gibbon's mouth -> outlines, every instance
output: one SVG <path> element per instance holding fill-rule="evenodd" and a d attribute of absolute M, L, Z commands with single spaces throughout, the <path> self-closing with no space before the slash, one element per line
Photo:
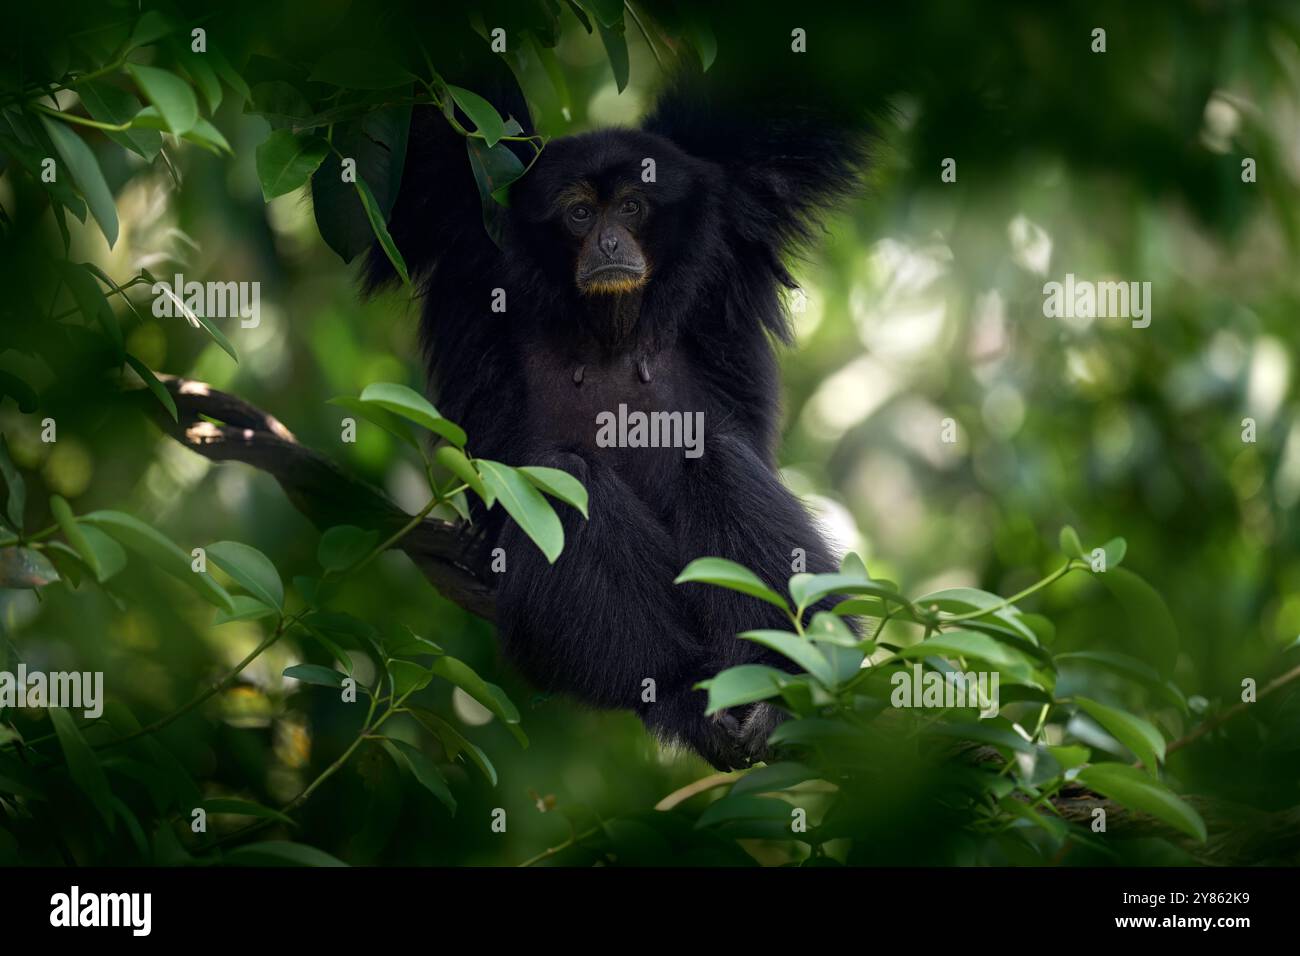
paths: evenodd
<path fill-rule="evenodd" d="M 646 267 L 622 263 L 608 263 L 600 266 L 578 277 L 579 288 L 584 293 L 621 293 L 634 291 L 640 288 L 648 281 L 649 271 Z"/>

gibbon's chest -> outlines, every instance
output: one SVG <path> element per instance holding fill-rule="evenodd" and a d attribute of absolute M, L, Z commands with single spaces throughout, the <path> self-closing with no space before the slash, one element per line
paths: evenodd
<path fill-rule="evenodd" d="M 694 386 L 690 367 L 682 351 L 674 346 L 654 353 L 634 346 L 613 355 L 596 348 L 540 344 L 529 349 L 526 364 L 529 434 L 549 446 L 573 448 L 614 463 L 620 473 L 634 477 L 643 466 L 659 470 L 664 464 L 701 456 L 707 420 L 702 391 Z"/>

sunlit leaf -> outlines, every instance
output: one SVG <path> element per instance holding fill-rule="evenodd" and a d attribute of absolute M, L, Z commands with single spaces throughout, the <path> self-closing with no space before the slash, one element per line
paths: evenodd
<path fill-rule="evenodd" d="M 543 553 L 550 563 L 554 563 L 563 550 L 565 538 L 563 526 L 551 505 L 517 469 L 489 459 L 477 459 L 477 467 L 492 495 Z"/>
<path fill-rule="evenodd" d="M 159 68 L 129 63 L 127 69 L 146 98 L 157 110 L 171 133 L 181 135 L 193 128 L 199 117 L 197 100 L 191 87 L 174 73 Z"/>
<path fill-rule="evenodd" d="M 1078 779 L 1082 784 L 1127 807 L 1147 814 L 1203 842 L 1208 838 L 1205 823 L 1197 811 L 1156 779 L 1132 767 L 1110 763 L 1092 765 L 1079 771 Z"/>
<path fill-rule="evenodd" d="M 231 541 L 220 541 L 209 546 L 206 550 L 208 558 L 224 571 L 251 595 L 268 605 L 282 610 L 284 599 L 284 593 L 282 581 L 274 565 L 264 554 L 248 545 Z"/>
<path fill-rule="evenodd" d="M 675 579 L 674 584 L 693 583 L 705 583 L 750 595 L 787 611 L 788 605 L 783 597 L 768 587 L 751 571 L 742 565 L 724 558 L 705 557 L 692 560 Z"/>
<path fill-rule="evenodd" d="M 1075 696 L 1074 700 L 1078 706 L 1135 755 L 1153 776 L 1157 773 L 1159 763 L 1164 761 L 1166 744 L 1162 735 L 1152 724 L 1141 718 L 1102 704 L 1088 698 Z"/>
<path fill-rule="evenodd" d="M 554 468 L 534 466 L 523 466 L 518 469 L 529 481 L 541 490 L 575 507 L 584 517 L 588 517 L 588 493 L 580 481 L 565 471 Z"/>
<path fill-rule="evenodd" d="M 400 384 L 380 382 L 370 384 L 362 392 L 360 398 L 361 403 L 377 406 L 439 435 L 459 447 L 463 447 L 466 441 L 466 434 L 456 424 L 443 417 L 425 397 L 409 387 Z"/>

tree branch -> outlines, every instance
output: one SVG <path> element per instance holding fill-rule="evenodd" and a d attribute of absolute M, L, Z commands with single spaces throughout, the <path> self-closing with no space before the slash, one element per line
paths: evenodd
<path fill-rule="evenodd" d="M 158 376 L 175 401 L 179 420 L 174 422 L 156 402 L 149 403 L 152 416 L 162 430 L 185 447 L 213 461 L 239 461 L 272 475 L 295 507 L 322 530 L 337 524 L 351 524 L 391 534 L 412 518 L 377 489 L 346 472 L 322 454 L 299 443 L 293 434 L 277 419 L 241 399 L 197 381 L 170 376 Z M 495 602 L 492 582 L 481 562 L 475 557 L 472 536 L 460 525 L 428 517 L 396 545 L 408 555 L 440 594 L 468 611 L 492 621 L 495 615 Z"/>

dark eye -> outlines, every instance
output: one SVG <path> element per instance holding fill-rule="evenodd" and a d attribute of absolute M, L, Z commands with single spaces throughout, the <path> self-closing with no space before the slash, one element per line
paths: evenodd
<path fill-rule="evenodd" d="M 641 205 L 636 199 L 629 199 L 624 201 L 620 209 L 620 214 L 628 216 L 634 215 L 640 211 Z"/>
<path fill-rule="evenodd" d="M 578 205 L 571 208 L 569 212 L 570 218 L 575 222 L 585 222 L 590 218 L 591 212 L 589 207 Z"/>

